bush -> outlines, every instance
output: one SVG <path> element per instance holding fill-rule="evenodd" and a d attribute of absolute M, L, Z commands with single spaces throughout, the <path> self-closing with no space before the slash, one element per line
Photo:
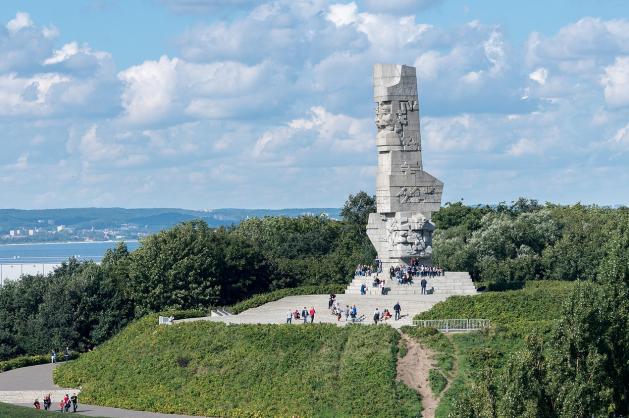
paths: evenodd
<path fill-rule="evenodd" d="M 22 356 L 0 362 L 0 372 L 4 372 L 15 369 L 25 367 L 49 363 L 51 359 L 50 355 L 34 355 L 30 356 Z M 78 357 L 78 353 L 70 353 L 69 359 L 75 359 Z M 59 354 L 57 359 L 63 360 L 63 355 Z"/>
<path fill-rule="evenodd" d="M 429 383 L 432 391 L 435 395 L 439 395 L 443 391 L 447 385 L 447 380 L 442 373 L 441 373 L 436 369 L 431 369 L 429 372 Z"/>
<path fill-rule="evenodd" d="M 209 312 L 204 310 L 198 309 L 191 310 L 168 310 L 159 314 L 162 316 L 173 316 L 175 320 L 193 318 L 197 318 L 209 316 Z"/>
<path fill-rule="evenodd" d="M 272 292 L 259 294 L 236 304 L 226 308 L 230 313 L 236 314 L 252 308 L 290 296 L 333 293 L 337 294 L 344 293 L 347 285 L 337 284 L 326 284 L 328 285 L 314 286 L 304 286 L 293 288 L 280 289 Z"/>
<path fill-rule="evenodd" d="M 47 363 L 51 361 L 51 357 L 48 355 L 35 355 L 31 356 L 23 356 L 3 361 L 0 361 L 0 372 L 5 372 L 10 370 L 19 368 Z"/>

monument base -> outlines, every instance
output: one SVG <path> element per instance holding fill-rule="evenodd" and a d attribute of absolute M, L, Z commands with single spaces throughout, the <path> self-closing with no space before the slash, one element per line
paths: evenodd
<path fill-rule="evenodd" d="M 391 266 L 410 265 L 413 260 L 426 266 L 432 266 L 432 233 L 435 229 L 434 224 L 427 219 L 424 215 L 418 212 L 396 212 L 394 213 L 370 213 L 367 227 L 367 235 L 374 246 L 382 263 L 382 270 L 387 271 Z"/>

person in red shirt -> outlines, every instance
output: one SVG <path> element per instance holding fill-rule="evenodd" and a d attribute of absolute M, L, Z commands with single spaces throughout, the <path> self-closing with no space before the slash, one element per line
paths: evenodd
<path fill-rule="evenodd" d="M 310 322 L 313 323 L 314 321 L 315 315 L 316 311 L 315 311 L 314 307 L 311 307 L 310 312 L 309 310 Z"/>

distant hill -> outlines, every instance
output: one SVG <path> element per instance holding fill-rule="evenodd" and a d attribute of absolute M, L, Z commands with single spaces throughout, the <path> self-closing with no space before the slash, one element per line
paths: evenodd
<path fill-rule="evenodd" d="M 160 231 L 181 222 L 202 218 L 210 227 L 230 226 L 250 217 L 281 216 L 295 217 L 303 215 L 319 215 L 324 214 L 334 219 L 340 219 L 340 208 L 298 208 L 276 209 L 245 209 L 229 208 L 209 210 L 193 210 L 173 208 L 150 208 L 136 209 L 114 208 L 66 208 L 62 209 L 27 210 L 15 209 L 0 209 L 0 235 L 3 240 L 42 241 L 77 239 L 105 239 L 109 236 L 131 238 Z"/>

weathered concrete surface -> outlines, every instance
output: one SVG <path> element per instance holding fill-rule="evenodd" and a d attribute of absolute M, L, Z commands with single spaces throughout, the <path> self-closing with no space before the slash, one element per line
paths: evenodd
<path fill-rule="evenodd" d="M 375 64 L 373 75 L 374 99 L 376 103 L 376 115 L 375 122 L 378 129 L 376 140 L 378 155 L 378 167 L 376 183 L 376 193 L 377 213 L 370 214 L 367 232 L 385 268 L 394 265 L 407 264 L 411 258 L 421 259 L 424 264 L 431 264 L 433 225 L 430 221 L 432 214 L 440 209 L 443 187 L 443 183 L 423 170 L 416 71 L 414 67 L 391 64 Z"/>

